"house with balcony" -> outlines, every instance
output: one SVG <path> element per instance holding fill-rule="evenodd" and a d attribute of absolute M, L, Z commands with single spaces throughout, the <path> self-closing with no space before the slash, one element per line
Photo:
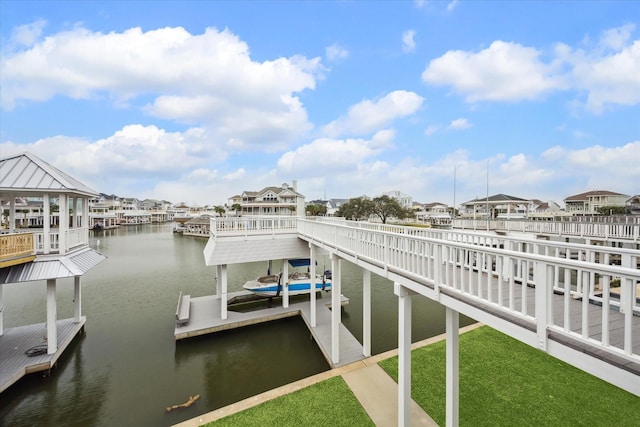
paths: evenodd
<path fill-rule="evenodd" d="M 0 159 L 0 199 L 6 219 L 0 231 L 0 364 L 4 365 L 0 373 L 0 393 L 26 373 L 51 369 L 64 350 L 83 327 L 86 319 L 81 313 L 81 276 L 106 258 L 89 247 L 89 199 L 97 197 L 97 193 L 89 187 L 30 153 L 24 153 Z M 46 323 L 4 329 L 5 303 L 2 296 L 6 287 L 20 286 L 27 282 L 41 282 L 46 291 Z M 58 319 L 56 297 L 57 281 L 72 281 L 74 308 L 74 316 L 68 319 Z M 24 357 L 25 352 L 34 349 L 45 353 L 37 357 L 29 358 Z M 37 221 L 23 221 L 26 208 L 28 216 L 38 217 Z"/>
<path fill-rule="evenodd" d="M 531 201 L 523 198 L 502 194 L 498 194 L 490 196 L 477 198 L 461 204 L 460 217 L 464 218 L 483 219 L 522 219 L 528 217 L 529 208 Z"/>
<path fill-rule="evenodd" d="M 635 195 L 626 200 L 625 204 L 627 208 L 627 212 L 632 215 L 640 215 L 640 195 Z"/>
<path fill-rule="evenodd" d="M 296 215 L 297 211 L 304 212 L 304 196 L 296 191 L 296 182 L 294 181 L 292 187 L 285 183 L 278 187 L 266 187 L 258 191 L 245 191 L 240 195 L 235 195 L 229 199 L 229 206 L 236 204 L 241 205 L 240 215 Z"/>
<path fill-rule="evenodd" d="M 418 222 L 427 223 L 436 226 L 446 226 L 451 224 L 452 219 L 451 208 L 446 204 L 438 202 L 428 203 L 419 205 L 417 210 L 415 210 L 416 214 L 416 219 Z"/>
<path fill-rule="evenodd" d="M 570 196 L 564 199 L 566 212 L 574 216 L 596 215 L 600 215 L 599 209 L 606 206 L 613 207 L 624 207 L 629 196 L 623 194 L 605 190 L 595 190 Z"/>

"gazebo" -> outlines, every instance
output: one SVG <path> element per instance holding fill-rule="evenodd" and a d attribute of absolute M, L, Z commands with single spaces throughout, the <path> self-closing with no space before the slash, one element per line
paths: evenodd
<path fill-rule="evenodd" d="M 24 153 L 0 159 L 0 203 L 2 207 L 2 225 L 0 235 L 0 393 L 28 372 L 51 369 L 64 350 L 82 328 L 86 320 L 81 311 L 81 276 L 106 258 L 89 247 L 89 199 L 98 194 L 92 189 L 30 153 Z M 20 326 L 8 329 L 4 328 L 5 303 L 3 297 L 4 286 L 19 286 L 23 282 L 46 281 L 46 323 Z M 74 316 L 70 319 L 57 319 L 56 287 L 58 279 L 74 278 Z M 41 208 L 21 213 L 16 201 L 26 201 L 32 205 L 39 204 Z M 17 215 L 36 216 L 25 223 L 31 225 L 26 228 L 17 226 Z M 46 354 L 25 358 L 25 350 L 39 348 Z M 45 331 L 46 343 L 41 342 Z"/>

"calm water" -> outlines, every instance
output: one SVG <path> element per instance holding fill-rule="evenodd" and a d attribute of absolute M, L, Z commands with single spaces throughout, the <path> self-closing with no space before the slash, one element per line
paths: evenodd
<path fill-rule="evenodd" d="M 87 318 L 85 333 L 72 343 L 49 378 L 36 373 L 25 378 L 0 395 L 0 425 L 23 426 L 161 426 L 173 424 L 287 383 L 327 370 L 328 366 L 301 319 L 295 318 L 177 342 L 173 338 L 175 309 L 179 290 L 197 297 L 215 293 L 215 267 L 205 267 L 202 253 L 206 239 L 172 234 L 172 225 L 126 227 L 97 234 L 91 238 L 91 246 L 109 257 L 83 277 L 82 294 L 83 313 Z M 377 353 L 397 347 L 397 302 L 391 281 L 372 275 L 372 351 Z M 5 327 L 44 322 L 46 317 L 46 285 L 43 281 L 30 283 L 5 285 Z M 345 262 L 343 266 L 343 293 L 352 301 L 343 311 L 343 322 L 360 341 L 362 336 L 362 271 Z M 418 340 L 444 332 L 444 308 L 423 298 L 414 298 L 413 339 Z M 265 273 L 266 262 L 229 266 L 229 291 L 239 290 L 245 281 Z M 73 317 L 73 282 L 62 280 L 58 282 L 58 318 Z M 183 402 L 196 393 L 201 397 L 192 407 L 165 413 L 166 406 Z M 318 266 L 330 267 L 330 261 L 321 259 Z M 461 319 L 461 325 L 470 323 L 469 319 Z"/>

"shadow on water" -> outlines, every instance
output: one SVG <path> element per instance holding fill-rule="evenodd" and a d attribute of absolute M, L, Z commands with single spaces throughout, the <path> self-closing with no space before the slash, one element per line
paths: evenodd
<path fill-rule="evenodd" d="M 54 425 L 72 425 L 83 426 L 98 425 L 103 411 L 104 396 L 107 392 L 107 380 L 109 372 L 107 367 L 98 372 L 93 372 L 88 376 L 83 367 L 83 343 L 85 339 L 85 334 L 82 330 L 67 348 L 49 374 L 42 372 L 28 375 L 12 386 L 10 392 L 2 395 L 3 408 L 13 408 L 7 415 L 4 409 L 0 409 L 0 425 L 23 426 Z M 89 400 L 85 399 L 87 395 L 93 397 Z"/>

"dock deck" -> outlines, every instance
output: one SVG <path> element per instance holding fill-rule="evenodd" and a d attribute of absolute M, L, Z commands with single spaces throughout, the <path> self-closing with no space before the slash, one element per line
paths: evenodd
<path fill-rule="evenodd" d="M 340 334 L 340 354 L 338 363 L 332 363 L 331 358 L 331 311 L 329 298 L 316 298 L 316 328 L 310 328 L 310 301 L 292 302 L 286 309 L 280 305 L 242 313 L 229 310 L 227 319 L 221 319 L 221 306 L 219 297 L 215 295 L 210 296 L 192 297 L 191 302 L 189 323 L 175 326 L 174 338 L 178 340 L 271 321 L 294 316 L 301 316 L 330 366 L 334 368 L 364 359 L 363 348 L 359 341 L 353 336 L 343 324 L 339 324 Z M 227 297 L 229 301 L 249 294 L 248 290 L 229 293 Z M 349 304 L 348 298 L 341 296 L 341 305 Z"/>
<path fill-rule="evenodd" d="M 38 345 L 45 344 L 47 332 L 45 323 L 34 324 L 6 329 L 0 337 L 0 393 L 9 387 L 27 374 L 43 371 L 48 371 L 55 366 L 58 359 L 84 326 L 87 319 L 83 316 L 77 324 L 73 318 L 57 320 L 58 344 L 58 349 L 56 353 L 29 357 L 25 354 L 26 350 Z"/>

